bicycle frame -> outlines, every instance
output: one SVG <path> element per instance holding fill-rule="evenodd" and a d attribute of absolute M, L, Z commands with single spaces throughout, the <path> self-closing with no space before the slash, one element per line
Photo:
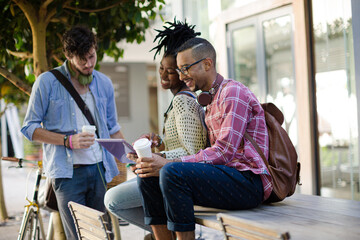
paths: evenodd
<path fill-rule="evenodd" d="M 36 179 L 33 191 L 33 195 L 31 201 L 26 197 L 28 203 L 25 207 L 23 216 L 18 236 L 18 240 L 29 239 L 36 240 L 34 239 L 51 239 L 53 234 L 48 234 L 47 238 L 46 237 L 44 229 L 43 222 L 38 201 L 40 183 L 42 176 L 42 161 L 31 161 L 20 158 L 6 157 L 2 157 L 2 160 L 6 160 L 16 162 L 18 163 L 18 167 L 20 168 L 24 167 L 22 165 L 23 161 L 37 164 Z M 48 231 L 52 233 L 51 222 L 50 223 Z"/>
<path fill-rule="evenodd" d="M 25 205 L 24 213 L 19 233 L 18 238 L 18 240 L 20 240 L 24 239 L 26 232 L 26 231 L 29 226 L 29 236 L 31 236 L 31 239 L 37 239 L 41 236 L 42 239 L 46 239 L 45 233 L 43 225 L 42 217 L 40 212 L 40 208 L 38 204 L 38 195 L 40 183 L 42 175 L 42 169 L 39 167 L 36 172 L 36 180 L 33 193 L 33 197 L 32 200 L 26 199 L 29 203 L 28 205 Z"/>

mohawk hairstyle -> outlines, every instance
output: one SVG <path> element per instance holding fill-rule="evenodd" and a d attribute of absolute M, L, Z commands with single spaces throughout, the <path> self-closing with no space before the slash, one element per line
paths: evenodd
<path fill-rule="evenodd" d="M 176 21 L 176 18 L 174 18 L 174 22 L 165 22 L 171 26 L 164 26 L 164 30 L 160 30 L 156 29 L 158 33 L 153 42 L 156 42 L 158 38 L 158 45 L 149 51 L 156 50 L 154 57 L 155 60 L 157 54 L 160 54 L 161 49 L 164 48 L 164 55 L 167 56 L 171 55 L 175 56 L 177 48 L 178 48 L 185 42 L 190 39 L 200 35 L 201 33 L 194 30 L 195 25 L 188 25 L 186 22 Z"/>

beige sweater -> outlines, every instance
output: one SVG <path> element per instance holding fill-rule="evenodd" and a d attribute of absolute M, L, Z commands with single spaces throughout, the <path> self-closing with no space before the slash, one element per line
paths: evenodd
<path fill-rule="evenodd" d="M 178 94 L 173 99 L 173 109 L 168 114 L 168 116 L 164 125 L 164 136 L 165 150 L 162 152 L 166 154 L 166 159 L 173 159 L 188 155 L 196 154 L 201 149 L 205 149 L 207 142 L 207 131 L 204 123 L 204 110 L 197 102 L 194 98 L 185 94 Z"/>

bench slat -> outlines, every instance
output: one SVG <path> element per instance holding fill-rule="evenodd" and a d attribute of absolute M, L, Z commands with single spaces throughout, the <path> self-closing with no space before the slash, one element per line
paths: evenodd
<path fill-rule="evenodd" d="M 259 224 L 260 223 L 248 221 L 243 219 L 234 217 L 228 214 L 221 213 L 217 215 L 218 220 L 222 223 L 223 231 L 228 235 L 232 235 L 247 239 L 252 239 L 256 240 L 263 239 L 269 240 L 276 239 L 289 239 L 290 237 L 289 233 L 285 231 L 285 232 L 280 231 L 274 228 L 272 229 L 267 226 Z"/>
<path fill-rule="evenodd" d="M 100 238 L 104 236 L 104 230 L 101 225 L 101 227 L 95 226 L 87 222 L 81 221 L 83 220 L 78 220 L 78 225 L 83 235 L 83 231 L 86 231 L 91 233 L 95 236 L 101 237 Z"/>
<path fill-rule="evenodd" d="M 243 213 L 238 211 L 231 213 L 232 216 L 237 217 L 244 219 L 253 221 L 273 227 L 278 227 L 280 226 L 289 231 L 293 239 L 297 239 L 294 237 L 298 234 L 303 237 L 298 238 L 301 239 L 313 239 L 313 235 L 319 233 L 319 236 L 324 236 L 323 240 L 324 239 L 340 239 L 337 237 L 343 236 L 343 239 L 354 239 L 349 237 L 360 234 L 360 232 L 353 234 L 351 233 L 354 231 L 354 227 L 358 229 L 360 228 L 359 223 L 352 223 L 358 226 L 346 226 L 339 222 L 337 223 L 331 222 L 334 220 L 329 221 L 322 219 L 312 218 L 313 216 L 296 215 L 298 216 L 283 214 L 283 213 L 256 211 L 248 211 Z M 356 220 L 359 222 L 360 219 Z"/>
<path fill-rule="evenodd" d="M 96 210 L 80 204 L 70 201 L 68 204 L 69 208 L 74 220 L 75 226 L 80 239 L 86 239 L 94 240 L 103 239 L 110 239 L 111 231 L 108 230 L 106 225 L 110 223 L 105 221 L 105 213 Z"/>
<path fill-rule="evenodd" d="M 360 202 L 356 201 L 330 198 L 309 195 L 295 194 L 281 202 L 268 205 L 262 205 L 257 208 L 249 210 L 230 211 L 218 210 L 220 212 L 226 212 L 226 214 L 267 226 L 271 229 L 277 229 L 289 231 L 292 239 L 358 239 L 360 235 Z M 221 224 L 216 220 L 215 210 L 211 211 L 195 211 L 196 223 L 218 230 L 222 230 Z"/>

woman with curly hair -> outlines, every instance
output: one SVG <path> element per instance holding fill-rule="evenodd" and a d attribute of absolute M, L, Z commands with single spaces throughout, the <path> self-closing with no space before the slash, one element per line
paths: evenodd
<path fill-rule="evenodd" d="M 160 65 L 159 72 L 161 80 L 161 85 L 163 89 L 169 89 L 174 96 L 165 114 L 163 134 L 163 140 L 159 135 L 152 133 L 141 136 L 150 139 L 153 145 L 162 156 L 168 159 L 173 159 L 197 153 L 200 149 L 204 149 L 207 145 L 207 133 L 204 121 L 204 109 L 197 103 L 195 94 L 188 89 L 184 82 L 180 81 L 179 76 L 176 70 L 177 66 L 176 61 L 176 49 L 181 46 L 184 42 L 201 34 L 194 31 L 194 27 L 175 19 L 173 23 L 167 21 L 168 27 L 165 25 L 163 30 L 156 30 L 158 33 L 153 42 L 158 41 L 158 45 L 151 50 L 156 50 L 154 58 L 163 50 L 164 52 Z M 136 177 L 110 189 L 105 196 L 105 205 L 109 211 L 118 217 L 147 230 L 151 231 L 150 227 L 144 224 L 144 214 L 136 179 Z"/>

